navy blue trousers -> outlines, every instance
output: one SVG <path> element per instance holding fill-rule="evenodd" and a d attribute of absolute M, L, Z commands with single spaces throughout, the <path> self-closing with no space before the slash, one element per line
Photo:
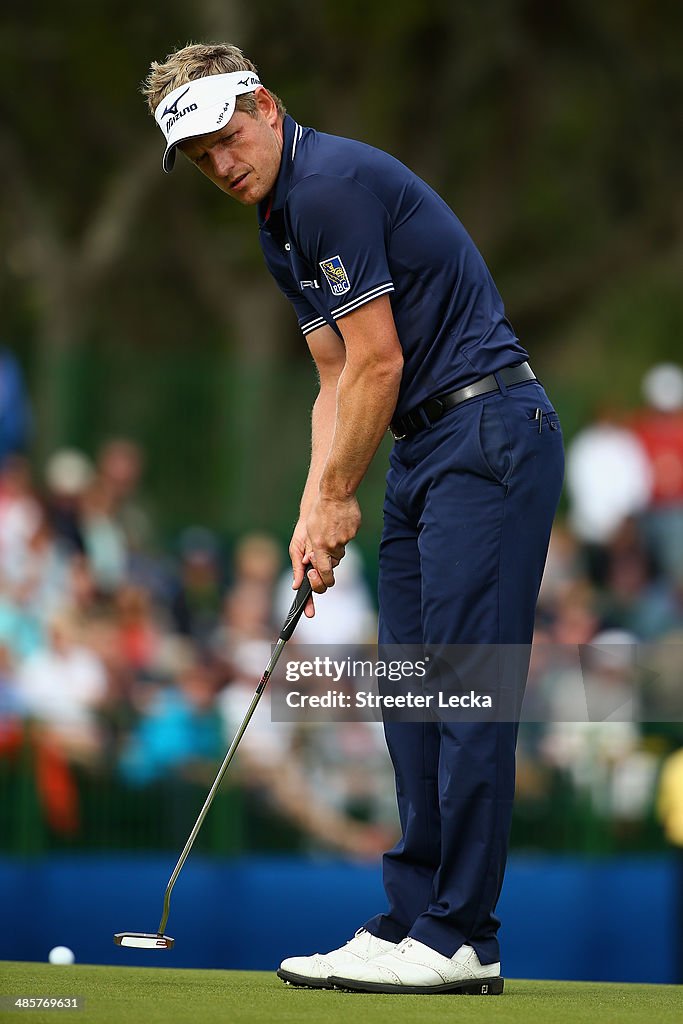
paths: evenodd
<path fill-rule="evenodd" d="M 529 644 L 532 638 L 535 609 L 552 524 L 562 485 L 564 458 L 560 423 L 541 385 L 532 381 L 462 404 L 411 439 L 396 442 L 390 457 L 380 555 L 380 644 Z M 514 793 L 517 725 L 514 721 L 450 721 L 436 718 L 425 722 L 385 721 L 385 735 L 394 768 L 402 838 L 383 858 L 383 878 L 390 909 L 364 925 L 374 935 L 394 942 L 410 935 L 450 958 L 464 942 L 473 946 L 483 964 L 500 960 L 495 910 L 505 870 Z M 540 433 L 536 409 L 543 411 Z"/>

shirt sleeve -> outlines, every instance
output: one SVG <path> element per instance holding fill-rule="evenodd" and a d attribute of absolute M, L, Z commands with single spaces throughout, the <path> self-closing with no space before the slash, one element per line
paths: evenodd
<path fill-rule="evenodd" d="M 319 314 L 300 292 L 288 283 L 277 281 L 283 293 L 289 300 L 295 309 L 300 329 L 305 336 L 315 330 L 325 325 L 327 321 Z"/>
<path fill-rule="evenodd" d="M 324 325 L 326 322 L 295 286 L 289 272 L 281 267 L 269 265 L 268 269 L 282 293 L 291 302 L 297 316 L 299 326 L 304 335 Z"/>
<path fill-rule="evenodd" d="M 302 258 L 306 261 L 332 318 L 336 321 L 368 302 L 394 290 L 386 253 L 391 223 L 386 208 L 371 191 L 354 179 L 315 174 L 300 181 L 289 195 L 286 212 L 289 234 Z M 315 328 L 307 324 L 309 331 Z"/>

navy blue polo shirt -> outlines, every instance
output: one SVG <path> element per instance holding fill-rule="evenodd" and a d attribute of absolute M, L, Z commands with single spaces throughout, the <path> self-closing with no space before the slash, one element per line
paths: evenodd
<path fill-rule="evenodd" d="M 342 338 L 339 324 L 343 317 L 381 295 L 389 295 L 404 359 L 404 369 L 396 411 L 399 416 L 431 396 L 458 388 L 498 369 L 524 361 L 527 357 L 505 315 L 502 300 L 479 252 L 453 211 L 430 187 L 395 158 L 368 145 L 304 128 L 287 115 L 284 121 L 284 144 L 279 174 L 271 195 L 258 206 L 261 244 L 268 269 L 295 309 L 304 335 L 327 324 Z"/>

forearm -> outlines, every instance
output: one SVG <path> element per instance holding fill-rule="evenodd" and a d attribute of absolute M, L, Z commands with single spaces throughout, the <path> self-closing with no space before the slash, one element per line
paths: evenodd
<path fill-rule="evenodd" d="M 329 454 L 335 429 L 337 401 L 337 390 L 335 386 L 321 384 L 320 390 L 313 406 L 311 418 L 311 459 L 307 478 L 300 504 L 300 518 L 304 520 L 318 496 L 321 477 Z"/>
<path fill-rule="evenodd" d="M 396 330 L 389 299 L 383 295 L 345 316 L 342 321 L 343 348 L 339 346 L 331 331 L 323 328 L 311 348 L 318 366 L 325 370 L 324 381 L 335 390 L 334 430 L 330 439 L 331 408 L 328 393 L 320 410 L 320 429 L 317 433 L 311 468 L 302 507 L 306 512 L 297 525 L 290 546 L 296 587 L 306 571 L 315 593 L 321 593 L 334 584 L 334 570 L 343 556 L 347 545 L 357 534 L 361 521 L 361 513 L 355 494 L 390 422 L 396 406 L 403 369 L 403 353 Z M 319 474 L 320 460 L 324 453 L 324 464 Z"/>
<path fill-rule="evenodd" d="M 322 499 L 342 500 L 354 495 L 387 429 L 395 410 L 401 378 L 402 364 L 396 360 L 348 363 L 339 378 L 333 436 L 319 480 L 319 494 Z"/>

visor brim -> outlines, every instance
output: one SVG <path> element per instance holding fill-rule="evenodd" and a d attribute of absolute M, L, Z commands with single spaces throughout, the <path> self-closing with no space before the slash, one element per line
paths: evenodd
<path fill-rule="evenodd" d="M 167 137 L 167 146 L 162 161 L 163 172 L 170 173 L 174 167 L 177 147 L 184 142 L 193 139 L 212 134 L 227 126 L 235 111 L 236 101 L 236 95 L 201 110 L 189 111 L 173 125 Z"/>

